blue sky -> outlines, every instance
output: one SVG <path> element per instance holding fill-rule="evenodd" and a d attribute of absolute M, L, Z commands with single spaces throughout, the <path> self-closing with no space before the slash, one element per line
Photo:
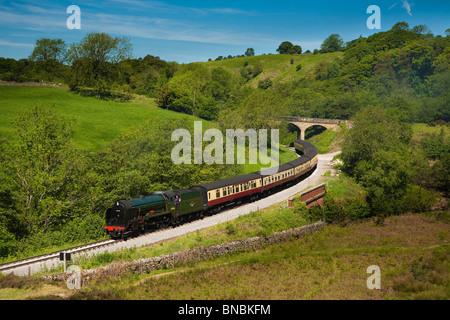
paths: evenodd
<path fill-rule="evenodd" d="M 137 58 L 150 54 L 160 57 L 165 60 L 186 63 L 213 59 L 221 55 L 225 56 L 242 54 L 250 47 L 254 48 L 257 55 L 265 53 L 275 53 L 281 41 L 290 41 L 301 46 L 304 51 L 319 48 L 324 39 L 332 33 L 338 33 L 346 41 L 378 32 L 389 30 L 396 22 L 405 21 L 412 27 L 421 24 L 427 25 L 435 35 L 445 35 L 445 30 L 450 28 L 450 0 L 412 0 L 288 1 L 283 0 L 261 1 L 163 1 L 122 0 L 98 1 L 77 0 L 73 1 L 30 1 L 24 0 L 6 1 L 0 0 L 0 57 L 25 58 L 29 56 L 37 39 L 44 38 L 62 38 L 66 43 L 79 42 L 88 32 L 105 32 L 112 35 L 129 37 L 133 45 L 133 56 Z M 66 11 L 69 5 L 78 5 L 81 10 L 81 29 L 68 30 L 66 23 L 70 15 Z M 368 30 L 366 22 L 370 15 L 366 11 L 370 5 L 377 5 L 381 10 L 381 29 Z"/>

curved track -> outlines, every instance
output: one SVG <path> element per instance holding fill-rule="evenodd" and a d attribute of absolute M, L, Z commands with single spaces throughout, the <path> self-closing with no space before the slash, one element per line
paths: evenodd
<path fill-rule="evenodd" d="M 161 229 L 154 232 L 148 233 L 135 238 L 131 238 L 126 241 L 109 239 L 50 253 L 6 263 L 0 265 L 0 272 L 5 273 L 12 273 L 22 276 L 31 275 L 45 270 L 49 270 L 61 264 L 59 257 L 60 252 L 71 252 L 73 259 L 83 255 L 87 256 L 104 252 L 112 252 L 121 249 L 149 245 L 174 238 L 228 221 L 232 220 L 238 217 L 258 210 L 263 209 L 287 199 L 292 196 L 317 183 L 324 171 L 328 169 L 327 165 L 335 154 L 328 154 L 326 155 L 319 155 L 319 159 L 316 170 L 306 179 L 301 181 L 294 185 L 264 198 L 250 203 L 246 203 L 200 220 L 193 221 L 174 228 Z"/>

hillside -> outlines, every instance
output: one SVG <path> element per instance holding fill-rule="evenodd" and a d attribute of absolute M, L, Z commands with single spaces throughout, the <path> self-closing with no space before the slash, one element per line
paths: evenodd
<path fill-rule="evenodd" d="M 98 150 L 116 138 L 128 129 L 137 128 L 149 121 L 162 121 L 170 119 L 186 119 L 190 121 L 200 121 L 201 119 L 187 115 L 180 114 L 169 110 L 164 110 L 157 108 L 152 99 L 144 100 L 147 102 L 126 103 L 104 100 L 93 97 L 84 97 L 71 92 L 66 89 L 47 87 L 10 86 L 0 86 L 0 111 L 2 115 L 0 119 L 0 136 L 12 141 L 16 140 L 12 124 L 17 117 L 31 107 L 41 105 L 54 105 L 56 111 L 66 118 L 75 120 L 74 137 L 74 142 L 77 147 L 88 150 Z M 203 120 L 203 127 L 208 128 L 215 125 Z"/>
<path fill-rule="evenodd" d="M 263 70 L 254 78 L 247 82 L 247 85 L 255 88 L 258 87 L 258 81 L 270 79 L 274 85 L 281 84 L 289 84 L 312 76 L 318 66 L 322 64 L 327 64 L 331 63 L 337 59 L 342 58 L 343 52 L 333 52 L 335 53 L 317 54 L 305 54 L 299 55 L 279 54 L 275 54 L 235 58 L 231 59 L 207 62 L 206 65 L 211 69 L 221 67 L 226 69 L 236 74 L 240 73 L 245 64 L 252 66 L 257 65 Z M 296 70 L 298 65 L 302 66 L 300 70 Z"/>
<path fill-rule="evenodd" d="M 238 57 L 181 65 L 160 89 L 156 96 L 157 106 L 209 119 L 217 119 L 222 127 L 268 128 L 281 125 L 275 119 L 286 115 L 318 118 L 349 119 L 366 107 L 381 106 L 390 112 L 398 112 L 404 121 L 426 123 L 438 120 L 449 121 L 448 103 L 449 99 L 447 87 L 450 73 L 449 36 L 445 37 L 418 33 L 403 23 L 398 23 L 389 31 L 377 33 L 366 38 L 361 37 L 352 41 L 336 52 L 292 55 L 288 54 L 273 54 L 256 56 Z"/>

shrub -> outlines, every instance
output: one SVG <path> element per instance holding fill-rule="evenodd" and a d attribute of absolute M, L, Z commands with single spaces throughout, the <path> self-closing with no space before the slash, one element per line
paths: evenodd
<path fill-rule="evenodd" d="M 432 206 L 436 203 L 437 196 L 431 192 L 419 186 L 413 185 L 409 185 L 406 190 L 406 192 L 399 204 L 402 212 L 421 212 L 430 210 Z"/>
<path fill-rule="evenodd" d="M 5 227 L 0 225 L 0 257 L 4 257 L 7 256 L 14 251 L 15 251 L 16 243 L 14 235 L 8 231 Z"/>
<path fill-rule="evenodd" d="M 267 79 L 261 80 L 258 82 L 258 88 L 263 89 L 267 89 L 272 86 L 272 82 L 269 78 L 265 78 Z"/>
<path fill-rule="evenodd" d="M 350 220 L 354 221 L 365 218 L 369 217 L 372 215 L 369 207 L 367 203 L 363 200 L 357 197 L 353 198 L 338 199 L 325 196 L 324 203 L 323 211 L 323 215 L 326 221 L 331 223 L 336 222 L 342 222 L 346 220 Z"/>

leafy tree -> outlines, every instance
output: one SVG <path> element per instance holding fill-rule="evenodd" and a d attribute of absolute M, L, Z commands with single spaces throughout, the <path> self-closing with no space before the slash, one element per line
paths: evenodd
<path fill-rule="evenodd" d="M 342 149 L 343 170 L 358 180 L 367 190 L 367 199 L 373 213 L 386 215 L 398 213 L 400 209 L 395 205 L 405 195 L 406 189 L 412 178 L 408 148 L 411 132 L 410 127 L 403 123 L 395 112 L 387 111 L 379 107 L 368 107 L 357 113 L 353 119 L 353 125 L 346 136 Z"/>
<path fill-rule="evenodd" d="M 75 43 L 71 45 L 68 53 L 68 59 L 72 66 L 73 77 L 70 82 L 72 88 L 79 84 L 93 87 L 103 94 L 108 90 L 108 86 L 112 83 L 120 72 L 119 63 L 120 62 L 131 57 L 132 51 L 132 46 L 129 39 L 124 37 L 113 37 L 105 33 L 90 33 L 83 38 L 79 43 Z"/>
<path fill-rule="evenodd" d="M 36 62 L 37 69 L 42 69 L 45 73 L 41 77 L 48 79 L 53 80 L 55 76 L 62 76 L 62 71 L 63 67 L 62 64 L 66 61 L 67 47 L 66 43 L 61 39 L 53 39 L 43 38 L 37 40 L 34 49 L 32 53 L 29 57 L 29 60 Z"/>
<path fill-rule="evenodd" d="M 360 161 L 357 166 L 356 172 L 362 185 L 367 189 L 367 200 L 371 208 L 372 213 L 376 215 L 390 215 L 400 213 L 398 203 L 406 193 L 406 189 L 411 179 L 411 173 L 409 163 L 409 158 L 404 154 L 394 151 L 380 149 L 373 153 L 371 161 Z"/>
<path fill-rule="evenodd" d="M 253 48 L 248 48 L 245 53 L 245 56 L 254 56 L 255 54 L 255 52 Z"/>
<path fill-rule="evenodd" d="M 352 119 L 352 129 L 348 131 L 345 141 L 342 147 L 342 158 L 344 162 L 344 170 L 349 174 L 354 175 L 359 179 L 364 172 L 361 170 L 357 170 L 358 164 L 363 161 L 372 162 L 374 153 L 379 150 L 391 150 L 406 153 L 407 147 L 412 135 L 412 131 L 410 126 L 400 121 L 395 113 L 389 112 L 378 106 L 376 107 L 367 107 L 356 114 Z"/>
<path fill-rule="evenodd" d="M 285 41 L 281 43 L 276 51 L 280 53 L 278 54 L 301 54 L 302 50 L 302 49 L 299 45 L 295 45 L 288 41 Z"/>
<path fill-rule="evenodd" d="M 65 62 L 66 58 L 66 54 L 67 46 L 65 42 L 61 39 L 53 39 L 43 38 L 37 40 L 33 51 L 29 58 L 30 60 L 35 61 L 41 61 L 46 63 L 51 62 L 57 62 L 61 63 Z"/>
<path fill-rule="evenodd" d="M 33 107 L 15 121 L 15 130 L 19 140 L 18 144 L 10 146 L 7 155 L 7 166 L 12 178 L 18 189 L 21 206 L 19 206 L 28 225 L 30 230 L 36 229 L 44 231 L 53 225 L 58 223 L 61 218 L 67 216 L 67 196 L 70 192 L 70 183 L 75 174 L 77 163 L 76 157 L 71 147 L 72 130 L 73 124 L 56 113 L 54 107 L 40 107 Z"/>
<path fill-rule="evenodd" d="M 423 34 L 421 35 L 427 34 L 431 34 L 431 30 L 425 25 L 417 25 L 412 28 L 412 32 L 416 33 L 417 34 Z"/>
<path fill-rule="evenodd" d="M 446 192 L 447 196 L 449 194 L 450 186 L 450 152 L 447 152 L 442 154 L 440 160 L 435 163 L 432 168 L 433 176 L 438 189 L 443 190 L 441 191 Z"/>
<path fill-rule="evenodd" d="M 267 89 L 272 86 L 272 80 L 271 82 L 270 78 L 265 78 L 267 79 L 261 80 L 258 82 L 258 88 L 263 89 Z"/>
<path fill-rule="evenodd" d="M 339 34 L 332 34 L 326 38 L 323 43 L 322 43 L 320 52 L 324 53 L 331 52 L 340 51 L 342 50 L 344 46 L 344 42 L 342 38 L 341 38 Z"/>
<path fill-rule="evenodd" d="M 396 31 L 408 31 L 409 29 L 409 24 L 405 22 L 399 22 L 395 24 L 391 29 L 391 30 Z"/>

